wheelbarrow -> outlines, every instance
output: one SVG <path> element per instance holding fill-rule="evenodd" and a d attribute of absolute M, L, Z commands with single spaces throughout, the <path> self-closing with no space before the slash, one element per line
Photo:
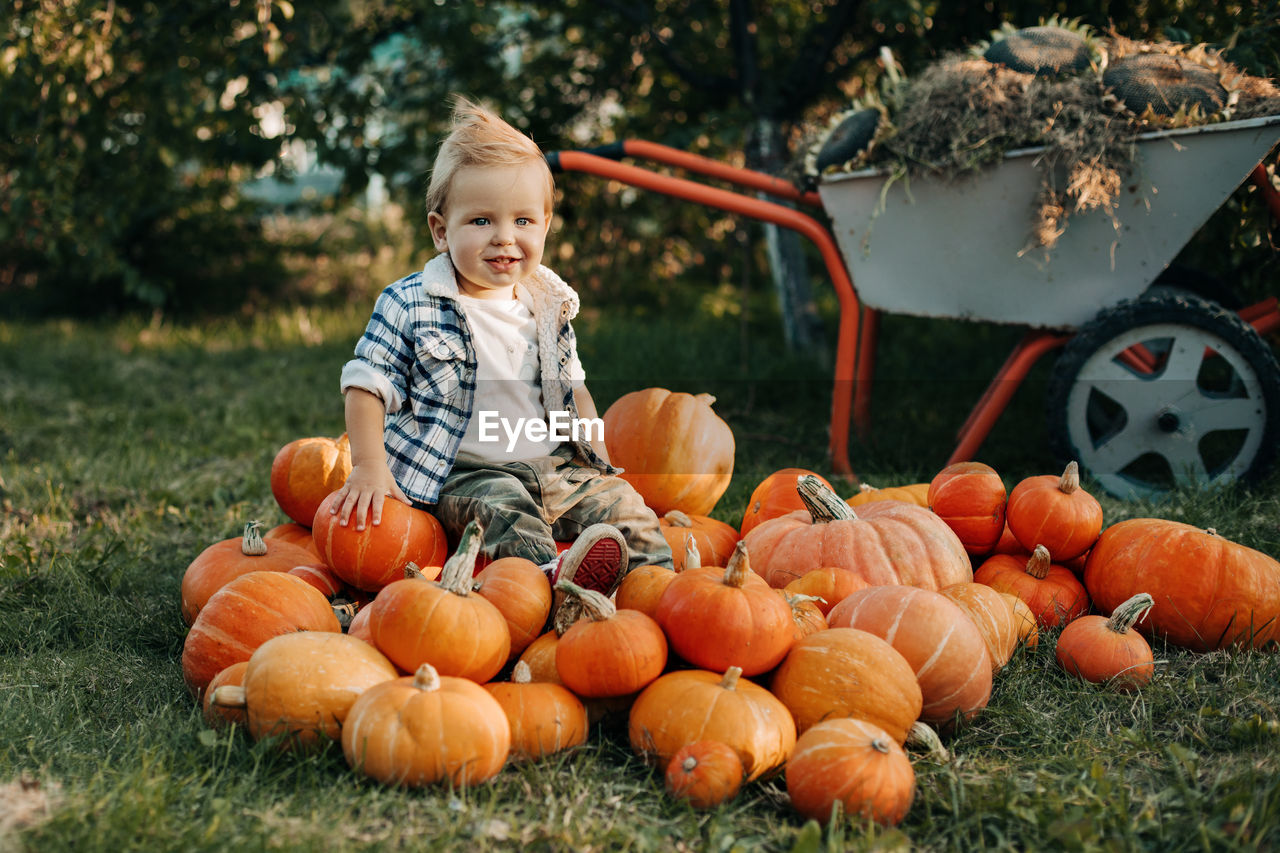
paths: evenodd
<path fill-rule="evenodd" d="M 1039 185 L 1038 147 L 1008 152 L 1001 162 L 969 178 L 894 180 L 888 171 L 875 168 L 820 178 L 817 192 L 804 192 L 785 180 L 647 141 L 631 140 L 597 148 L 548 154 L 553 170 L 587 173 L 796 230 L 817 246 L 838 297 L 839 312 L 829 450 L 834 472 L 852 478 L 848 445 L 850 426 L 867 435 L 879 313 L 976 320 L 1027 328 L 960 428 L 948 463 L 972 458 L 1033 366 L 1048 352 L 1061 350 L 1048 378 L 1047 409 L 1052 450 L 1074 460 L 1108 492 L 1121 497 L 1147 497 L 1184 484 L 1212 485 L 1260 477 L 1268 471 L 1280 446 L 1280 367 L 1264 336 L 1280 329 L 1280 305 L 1274 296 L 1232 312 L 1166 272 L 1177 253 L 1245 180 L 1253 179 L 1280 223 L 1280 197 L 1261 162 L 1280 140 L 1280 115 L 1144 133 L 1114 220 L 1101 211 L 1074 215 L 1054 248 L 1024 252 L 1033 202 Z M 748 194 L 620 162 L 623 157 L 647 160 L 732 184 Z M 812 207 L 829 225 L 792 205 Z"/>

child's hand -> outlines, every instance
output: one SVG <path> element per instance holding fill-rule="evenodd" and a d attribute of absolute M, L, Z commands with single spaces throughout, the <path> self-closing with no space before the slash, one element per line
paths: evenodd
<path fill-rule="evenodd" d="M 380 466 L 372 465 L 358 465 L 353 467 L 345 483 L 338 491 L 338 496 L 331 508 L 331 514 L 337 514 L 340 525 L 346 526 L 354 510 L 356 521 L 356 531 L 362 531 L 365 527 L 365 520 L 371 512 L 372 525 L 380 524 L 384 499 L 390 497 L 407 504 L 412 504 L 396 482 L 386 464 Z"/>

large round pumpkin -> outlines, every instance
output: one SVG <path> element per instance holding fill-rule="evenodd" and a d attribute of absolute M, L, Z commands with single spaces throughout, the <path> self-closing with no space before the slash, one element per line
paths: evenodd
<path fill-rule="evenodd" d="M 287 572 L 296 566 L 315 563 L 315 555 L 305 548 L 281 539 L 265 538 L 259 532 L 259 523 L 254 521 L 246 524 L 242 536 L 222 540 L 204 549 L 185 570 L 180 587 L 181 614 L 185 622 L 190 625 L 213 594 L 235 578 L 253 571 Z"/>
<path fill-rule="evenodd" d="M 844 813 L 870 819 L 884 825 L 896 825 L 903 820 L 914 798 L 915 776 L 911 762 L 897 742 L 872 723 L 852 718 L 824 721 L 810 728 L 797 741 L 795 752 L 786 769 L 786 785 L 793 807 L 807 818 L 826 824 L 832 817 L 834 803 L 839 802 Z"/>
<path fill-rule="evenodd" d="M 785 515 L 805 508 L 796 488 L 797 479 L 802 475 L 815 476 L 830 489 L 830 483 L 820 475 L 807 469 L 790 467 L 776 470 L 762 480 L 751 493 L 739 530 L 740 537 L 744 537 L 755 527 L 764 521 Z"/>
<path fill-rule="evenodd" d="M 347 583 L 359 589 L 376 592 L 396 580 L 404 578 L 404 567 L 411 562 L 420 567 L 441 566 L 448 554 L 446 535 L 440 522 L 429 513 L 393 499 L 384 500 L 380 524 L 366 524 L 361 531 L 353 517 L 345 527 L 331 511 L 338 497 L 336 492 L 324 499 L 314 516 L 312 530 L 316 546 L 323 560 Z"/>
<path fill-rule="evenodd" d="M 682 571 L 685 567 L 685 556 L 687 548 L 686 537 L 692 536 L 703 565 L 716 566 L 726 565 L 740 536 L 737 530 L 724 522 L 706 516 L 690 515 L 675 509 L 664 514 L 659 521 L 661 531 L 671 550 L 675 571 Z"/>
<path fill-rule="evenodd" d="M 849 627 L 867 631 L 887 641 L 907 660 L 918 680 L 923 700 L 920 720 L 930 723 L 950 723 L 958 716 L 967 719 L 977 714 L 988 702 L 992 687 L 992 667 L 982 634 L 959 606 L 938 592 L 907 586 L 870 586 L 853 593 L 831 610 L 828 620 L 832 627 Z"/>
<path fill-rule="evenodd" d="M 929 507 L 955 531 L 969 553 L 979 555 L 991 552 L 999 541 L 1004 530 L 1007 496 L 1004 483 L 994 468 L 981 462 L 965 461 L 946 466 L 930 481 L 927 497 Z"/>
<path fill-rule="evenodd" d="M 1086 587 L 1099 612 L 1111 612 L 1124 600 L 1144 591 L 1151 595 L 1155 604 L 1138 627 L 1145 635 L 1164 636 L 1179 646 L 1199 651 L 1239 646 L 1259 648 L 1280 638 L 1280 562 L 1264 553 L 1226 539 L 1214 532 L 1171 520 L 1140 518 L 1119 522 L 1104 531 L 1088 557 L 1084 575 Z"/>
<path fill-rule="evenodd" d="M 277 454 L 271 467 L 270 484 L 273 495 L 281 509 L 294 521 L 302 525 L 311 525 L 318 507 L 325 498 L 344 484 L 352 468 L 349 440 L 345 433 L 338 438 L 318 437 L 299 438 L 286 444 Z"/>
<path fill-rule="evenodd" d="M 604 415 L 605 442 L 612 462 L 624 469 L 620 476 L 632 485 L 659 517 L 672 510 L 679 510 L 692 515 L 708 516 L 729 485 L 733 470 L 735 445 L 731 429 L 711 408 L 715 398 L 708 394 L 693 395 L 660 388 L 650 388 L 625 394 L 608 407 Z"/>
<path fill-rule="evenodd" d="M 921 713 L 923 702 L 921 690 L 914 671 L 903 655 L 881 637 L 862 630 L 841 627 L 819 631 L 797 642 L 773 674 L 770 689 L 791 711 L 800 734 L 821 720 L 838 717 L 857 717 L 874 723 L 887 731 L 901 745 Z"/>
<path fill-rule="evenodd" d="M 421 665 L 414 675 L 379 683 L 364 692 L 351 707 L 342 731 L 343 754 L 351 767 L 383 783 L 413 787 L 445 782 L 455 787 L 478 784 L 496 776 L 507 760 L 511 744 L 510 723 L 501 705 L 486 689 L 467 679 L 440 675 L 428 664 Z"/>
<path fill-rule="evenodd" d="M 182 664 L 184 678 L 191 692 L 200 698 L 212 678 L 231 664 L 248 660 L 258 647 L 274 636 L 305 630 L 340 632 L 341 627 L 328 600 L 318 591 L 301 579 L 283 572 L 251 572 L 232 580 L 210 598 L 193 623 L 184 641 Z"/>
<path fill-rule="evenodd" d="M 704 739 L 726 743 L 738 753 L 748 782 L 781 768 L 791 755 L 796 739 L 795 723 L 786 707 L 766 689 L 741 677 L 741 669 L 732 666 L 723 676 L 704 670 L 675 671 L 660 677 L 641 692 L 631 707 L 628 728 L 630 744 L 635 753 L 663 769 L 681 748 Z"/>
<path fill-rule="evenodd" d="M 956 534 L 937 516 L 925 508 L 895 500 L 870 502 L 855 510 L 815 478 L 802 476 L 796 485 L 808 509 L 761 523 L 744 539 L 751 554 L 753 566 L 770 585 L 781 588 L 814 569 L 831 566 L 852 570 L 870 585 L 905 584 L 934 590 L 950 584 L 973 579 L 969 557 Z"/>

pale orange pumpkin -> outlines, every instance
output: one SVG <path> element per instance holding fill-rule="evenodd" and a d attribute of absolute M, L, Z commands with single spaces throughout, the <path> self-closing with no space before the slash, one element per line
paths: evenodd
<path fill-rule="evenodd" d="M 917 483 L 899 486 L 881 488 L 865 483 L 860 483 L 858 492 L 846 499 L 846 503 L 852 507 L 857 507 L 883 500 L 895 500 L 927 508 L 929 483 Z"/>
<path fill-rule="evenodd" d="M 675 571 L 681 571 L 685 568 L 686 537 L 692 536 L 704 565 L 718 566 L 726 564 L 740 535 L 732 526 L 707 516 L 691 515 L 675 509 L 664 514 L 659 521 L 661 531 L 671 550 Z"/>
<path fill-rule="evenodd" d="M 805 817 L 824 823 L 832 820 L 834 803 L 840 802 L 844 813 L 869 819 L 883 825 L 897 825 L 904 819 L 914 799 L 915 775 L 911 762 L 897 742 L 874 724 L 853 717 L 823 721 L 808 729 L 797 741 L 795 751 L 786 768 L 786 783 L 792 806 Z"/>
<path fill-rule="evenodd" d="M 360 531 L 353 516 L 345 527 L 331 511 L 338 497 L 336 492 L 325 498 L 317 510 L 312 525 L 313 537 L 323 560 L 347 583 L 359 589 L 374 592 L 403 577 L 405 565 L 412 563 L 422 568 L 441 566 L 448 553 L 446 535 L 440 522 L 428 512 L 392 499 L 384 500 L 380 524 L 369 523 Z"/>
<path fill-rule="evenodd" d="M 1013 609 L 1002 593 L 983 583 L 970 582 L 951 585 L 940 590 L 941 594 L 958 604 L 972 620 L 982 635 L 992 662 L 994 675 L 1008 663 L 1017 647 L 1020 638 L 1019 625 Z"/>
<path fill-rule="evenodd" d="M 988 704 L 992 687 L 992 666 L 983 637 L 972 621 L 958 605 L 938 592 L 903 585 L 870 587 L 854 592 L 833 608 L 828 619 L 832 627 L 851 627 L 870 632 L 887 641 L 905 658 L 915 673 L 922 692 L 923 704 L 920 719 L 928 723 L 952 723 L 957 717 L 970 719 Z"/>
<path fill-rule="evenodd" d="M 660 388 L 650 388 L 623 395 L 610 405 L 603 416 L 606 445 L 612 462 L 624 470 L 620 476 L 632 485 L 648 505 L 660 516 L 674 509 L 693 515 L 709 516 L 729 485 L 734 465 L 734 440 L 731 428 L 710 408 L 715 398 L 708 394 L 693 395 Z"/>
<path fill-rule="evenodd" d="M 369 688 L 352 704 L 342 730 L 343 753 L 350 767 L 385 784 L 412 787 L 445 783 L 457 788 L 482 783 L 494 777 L 506 763 L 511 747 L 510 723 L 502 706 L 487 690 L 469 679 L 439 675 L 430 664 L 422 664 L 413 675 L 386 681 Z"/>
<path fill-rule="evenodd" d="M 352 468 L 349 440 L 345 433 L 338 438 L 318 437 L 299 438 L 284 445 L 274 458 L 270 475 L 271 490 L 280 508 L 294 521 L 301 525 L 310 526 L 320 504 L 326 497 L 344 484 Z"/>
<path fill-rule="evenodd" d="M 502 614 L 507 623 L 510 636 L 509 660 L 518 657 L 543 630 L 551 611 L 552 595 L 550 581 L 545 573 L 532 561 L 517 557 L 505 557 L 492 561 L 473 578 L 472 591 L 490 601 Z"/>
<path fill-rule="evenodd" d="M 744 773 L 741 759 L 733 748 L 718 741 L 703 740 L 683 747 L 671 759 L 667 766 L 664 778 L 665 788 L 669 795 L 699 809 L 711 808 L 735 797 L 740 790 Z"/>
<path fill-rule="evenodd" d="M 872 633 L 854 628 L 838 627 L 817 632 L 797 642 L 773 674 L 769 687 L 790 711 L 800 734 L 822 720 L 837 717 L 856 717 L 870 721 L 884 729 L 899 744 L 903 744 L 922 711 L 923 701 L 921 689 L 912 666 L 889 642 Z"/>
<path fill-rule="evenodd" d="M 813 570 L 824 567 L 840 567 L 854 572 L 870 585 L 903 584 L 935 589 L 954 583 L 973 579 L 968 555 L 958 537 L 941 519 L 925 508 L 895 500 L 870 502 L 855 510 L 815 478 L 801 476 L 796 486 L 808 509 L 761 523 L 744 539 L 752 555 L 754 566 L 770 585 L 781 588 Z"/>
<path fill-rule="evenodd" d="M 748 505 L 739 528 L 740 537 L 744 537 L 761 522 L 806 508 L 796 489 L 796 482 L 801 475 L 808 475 L 816 477 L 829 488 L 832 488 L 828 481 L 815 472 L 801 468 L 782 468 L 765 477 L 755 488 L 748 499 Z"/>
<path fill-rule="evenodd" d="M 260 522 L 252 521 L 245 525 L 242 536 L 222 540 L 207 547 L 192 561 L 184 572 L 180 587 L 181 614 L 187 625 L 192 624 L 202 608 L 212 595 L 232 580 L 247 573 L 257 571 L 287 572 L 296 566 L 315 562 L 315 555 L 306 549 L 281 539 L 265 539 L 259 531 Z"/>
<path fill-rule="evenodd" d="M 491 682 L 483 686 L 498 702 L 506 714 L 511 730 L 511 755 L 512 759 L 537 760 L 585 743 L 588 733 L 587 710 L 580 699 L 560 684 L 534 681 L 527 663 L 517 662 L 509 682 Z"/>
<path fill-rule="evenodd" d="M 1059 636 L 1055 651 L 1055 659 L 1065 671 L 1092 683 L 1107 683 L 1123 691 L 1132 691 L 1148 683 L 1154 674 L 1154 656 L 1146 639 L 1133 629 L 1134 623 L 1153 607 L 1153 599 L 1148 593 L 1138 593 L 1116 607 L 1111 616 L 1085 615 L 1066 625 Z"/>
<path fill-rule="evenodd" d="M 1004 531 L 1007 495 L 1004 483 L 994 468 L 981 462 L 965 461 L 945 466 L 930 482 L 927 494 L 927 505 L 955 531 L 969 553 L 976 555 L 989 553 L 996 545 Z"/>

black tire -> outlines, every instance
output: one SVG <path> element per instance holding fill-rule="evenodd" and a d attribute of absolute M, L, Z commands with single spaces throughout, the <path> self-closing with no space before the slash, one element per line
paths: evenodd
<path fill-rule="evenodd" d="M 1049 378 L 1046 401 L 1051 449 L 1064 461 L 1073 459 L 1108 492 L 1122 498 L 1152 497 L 1190 483 L 1208 486 L 1257 481 L 1272 468 L 1280 443 L 1280 365 L 1268 344 L 1239 316 L 1210 301 L 1185 293 L 1157 290 L 1107 309 L 1080 328 L 1057 359 Z M 1155 366 L 1148 374 L 1122 363 L 1120 354 L 1133 355 L 1144 345 Z"/>

